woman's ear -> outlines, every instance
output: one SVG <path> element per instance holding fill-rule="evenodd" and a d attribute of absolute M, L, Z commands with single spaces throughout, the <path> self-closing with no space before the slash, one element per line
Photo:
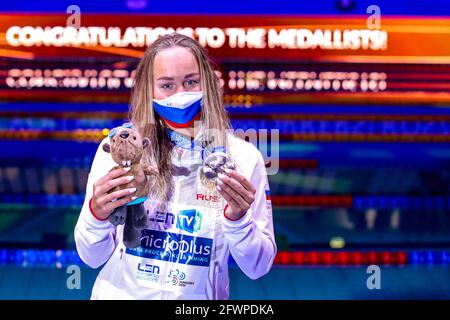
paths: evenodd
<path fill-rule="evenodd" d="M 147 148 L 145 147 L 149 146 L 150 142 L 150 140 L 146 137 L 144 138 L 143 139 L 143 148 Z"/>
<path fill-rule="evenodd" d="M 110 147 L 109 143 L 107 143 L 103 144 L 103 147 L 102 147 L 105 152 L 110 153 Z"/>

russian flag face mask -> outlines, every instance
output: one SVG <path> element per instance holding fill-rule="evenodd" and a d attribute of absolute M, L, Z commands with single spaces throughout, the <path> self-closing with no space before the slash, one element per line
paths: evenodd
<path fill-rule="evenodd" d="M 164 99 L 153 99 L 153 107 L 156 113 L 167 123 L 173 127 L 178 128 L 186 128 L 191 126 L 193 122 L 200 117 L 202 104 L 203 92 L 199 91 L 200 92 L 179 92 L 171 96 Z"/>

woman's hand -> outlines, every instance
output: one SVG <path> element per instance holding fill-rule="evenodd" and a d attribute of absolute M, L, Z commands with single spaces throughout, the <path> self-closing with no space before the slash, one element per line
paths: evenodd
<path fill-rule="evenodd" d="M 219 178 L 217 181 L 217 188 L 219 192 L 226 201 L 228 205 L 224 213 L 227 218 L 231 220 L 238 220 L 246 213 L 255 199 L 256 188 L 246 178 L 234 170 L 226 170 L 227 175 L 219 174 Z"/>
<path fill-rule="evenodd" d="M 130 168 L 120 168 L 111 171 L 97 181 L 93 185 L 93 193 L 90 205 L 91 211 L 93 211 L 94 216 L 101 220 L 106 220 L 115 209 L 135 199 L 132 195 L 136 190 L 136 188 L 130 188 L 113 192 L 108 194 L 108 191 L 120 185 L 128 183 L 135 178 L 132 176 L 122 176 L 130 170 Z M 118 198 L 122 199 L 117 200 Z"/>

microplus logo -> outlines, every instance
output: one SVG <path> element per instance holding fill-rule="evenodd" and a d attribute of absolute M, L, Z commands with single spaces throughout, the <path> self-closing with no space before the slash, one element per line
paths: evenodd
<path fill-rule="evenodd" d="M 144 229 L 142 232 L 141 242 L 140 247 L 132 249 L 127 248 L 126 253 L 136 256 L 165 261 L 168 261 L 183 264 L 202 266 L 208 266 L 210 262 L 211 253 L 213 241 L 211 238 L 198 237 L 154 230 Z"/>
<path fill-rule="evenodd" d="M 199 231 L 201 227 L 202 215 L 201 213 L 194 209 L 190 209 L 188 210 L 181 210 L 178 214 L 176 227 L 181 230 L 184 230 L 188 232 L 193 233 Z"/>

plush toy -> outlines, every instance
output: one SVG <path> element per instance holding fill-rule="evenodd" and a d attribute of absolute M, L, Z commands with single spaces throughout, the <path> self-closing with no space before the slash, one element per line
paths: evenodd
<path fill-rule="evenodd" d="M 110 170 L 127 167 L 132 167 L 126 174 L 128 176 L 134 176 L 134 179 L 128 183 L 120 185 L 109 191 L 109 193 L 116 191 L 135 187 L 136 191 L 133 195 L 137 197 L 135 200 L 123 206 L 116 208 L 109 217 L 109 221 L 114 225 L 124 224 L 123 242 L 127 248 L 137 248 L 140 244 L 141 230 L 147 227 L 149 222 L 143 203 L 146 199 L 149 192 L 150 184 L 150 179 L 146 176 L 152 176 L 158 173 L 152 166 L 140 163 L 144 148 L 148 147 L 150 140 L 141 136 L 131 123 L 126 123 L 121 126 L 113 129 L 109 132 L 110 143 L 103 144 L 103 151 L 110 153 L 112 158 L 118 165 Z"/>

